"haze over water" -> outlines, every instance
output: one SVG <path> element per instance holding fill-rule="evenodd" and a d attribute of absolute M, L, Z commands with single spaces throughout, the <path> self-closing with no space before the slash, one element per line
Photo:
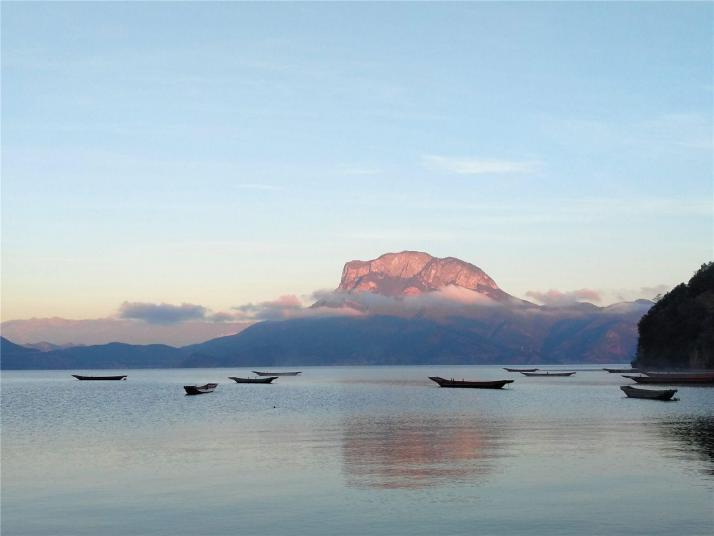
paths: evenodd
<path fill-rule="evenodd" d="M 656 534 L 705 535 L 714 529 L 714 388 L 679 387 L 678 403 L 626 399 L 617 386 L 629 383 L 618 375 L 582 370 L 571 378 L 528 378 L 493 367 L 308 367 L 301 378 L 281 378 L 273 385 L 237 385 L 226 376 L 250 374 L 236 369 L 132 370 L 126 382 L 76 382 L 64 371 L 4 371 L 2 379 L 3 430 L 2 439 L 2 532 L 8 535 L 176 535 L 224 533 L 325 535 L 342 534 Z M 459 378 L 514 378 L 516 382 L 503 391 L 440 389 L 426 378 L 431 375 Z M 182 384 L 220 381 L 216 393 L 195 397 L 183 396 Z"/>

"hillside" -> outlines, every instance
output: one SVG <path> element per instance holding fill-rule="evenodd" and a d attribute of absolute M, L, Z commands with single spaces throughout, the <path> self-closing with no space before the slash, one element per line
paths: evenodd
<path fill-rule="evenodd" d="M 639 322 L 639 337 L 636 360 L 632 364 L 637 367 L 647 368 L 714 369 L 714 261 L 701 266 L 688 283 L 680 284 L 660 299 Z"/>
<path fill-rule="evenodd" d="M 576 302 L 563 306 L 541 306 L 516 298 L 500 288 L 490 276 L 473 264 L 451 257 L 437 258 L 422 252 L 404 251 L 397 253 L 388 253 L 370 261 L 351 261 L 345 264 L 340 283 L 334 291 L 326 292 L 310 307 L 291 311 L 292 318 L 259 322 L 238 333 L 179 348 L 162 345 L 134 345 L 114 343 L 41 352 L 15 345 L 1 360 L 2 368 L 116 368 L 302 365 L 472 364 L 519 363 L 621 363 L 631 360 L 636 348 L 638 321 L 653 303 L 646 300 L 616 304 L 608 307 Z"/>

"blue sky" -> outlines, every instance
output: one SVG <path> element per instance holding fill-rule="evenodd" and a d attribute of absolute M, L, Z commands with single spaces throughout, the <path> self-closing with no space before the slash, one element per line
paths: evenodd
<path fill-rule="evenodd" d="M 194 303 L 216 310 L 337 285 L 343 262 L 410 248 L 461 258 L 482 267 L 506 291 L 521 296 L 532 290 L 592 288 L 635 296 L 642 287 L 677 284 L 714 255 L 712 164 L 713 62 L 711 3 L 391 3 L 387 4 L 91 3 L 2 3 L 2 160 L 3 320 L 36 316 L 99 317 L 114 313 L 123 301 Z"/>

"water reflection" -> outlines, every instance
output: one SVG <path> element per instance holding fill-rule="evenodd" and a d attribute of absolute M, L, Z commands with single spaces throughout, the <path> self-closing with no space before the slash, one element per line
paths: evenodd
<path fill-rule="evenodd" d="M 710 475 L 714 475 L 714 417 L 709 416 L 673 421 L 658 421 L 658 431 L 669 439 L 674 439 L 677 443 L 674 455 L 679 458 L 701 460 L 705 465 L 704 472 Z"/>
<path fill-rule="evenodd" d="M 479 483 L 495 469 L 497 458 L 504 456 L 502 445 L 506 444 L 504 427 L 478 417 L 428 417 L 409 415 L 391 417 L 353 416 L 345 419 L 342 445 L 343 469 L 348 486 L 362 488 L 401 489 L 415 489 L 454 483 Z"/>

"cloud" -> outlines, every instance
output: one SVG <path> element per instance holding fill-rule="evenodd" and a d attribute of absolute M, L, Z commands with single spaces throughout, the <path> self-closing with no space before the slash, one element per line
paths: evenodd
<path fill-rule="evenodd" d="M 341 172 L 346 175 L 363 176 L 370 176 L 382 174 L 382 170 L 378 168 L 368 167 L 347 166 L 342 168 L 341 167 Z"/>
<path fill-rule="evenodd" d="M 651 300 L 655 298 L 659 295 L 663 295 L 672 289 L 672 285 L 658 284 L 660 285 L 642 287 L 635 289 L 617 289 L 609 292 L 612 296 L 614 301 L 622 302 L 623 301 L 633 301 L 639 299 L 647 299 Z"/>
<path fill-rule="evenodd" d="M 243 314 L 243 318 L 250 318 L 258 320 L 279 320 L 294 317 L 296 313 L 303 309 L 303 303 L 296 295 L 283 295 L 275 300 L 256 303 L 250 303 L 233 307 L 233 309 Z"/>
<path fill-rule="evenodd" d="M 267 191 L 276 191 L 281 189 L 280 187 L 268 184 L 254 183 L 241 183 L 239 184 L 235 184 L 234 187 L 240 189 L 262 190 Z"/>
<path fill-rule="evenodd" d="M 155 324 L 171 324 L 193 320 L 202 320 L 206 317 L 207 309 L 200 305 L 185 303 L 177 306 L 165 303 L 158 304 L 139 302 L 125 302 L 119 307 L 119 318 L 128 319 L 142 320 L 148 323 Z"/>
<path fill-rule="evenodd" d="M 229 312 L 217 312 L 206 316 L 205 319 L 209 321 L 218 323 L 229 322 L 233 322 L 238 320 L 242 320 L 242 315 Z"/>
<path fill-rule="evenodd" d="M 536 170 L 538 163 L 534 162 L 473 158 L 467 158 L 449 157 L 434 155 L 424 155 L 422 158 L 423 163 L 428 167 L 446 171 L 452 173 L 466 175 L 499 174 L 530 173 Z"/>
<path fill-rule="evenodd" d="M 592 289 L 583 288 L 578 290 L 562 292 L 553 288 L 545 292 L 539 291 L 530 291 L 526 292 L 526 296 L 534 299 L 541 304 L 551 306 L 564 306 L 582 302 L 600 302 L 602 299 L 600 292 Z"/>
<path fill-rule="evenodd" d="M 412 316 L 427 310 L 432 313 L 456 313 L 465 314 L 498 304 L 484 294 L 454 285 L 450 285 L 437 290 L 414 295 L 392 297 L 368 292 L 361 292 L 349 293 L 326 290 L 315 291 L 312 296 L 316 302 L 312 309 L 340 311 L 341 315 L 352 314 L 374 314 L 406 316 Z"/>

